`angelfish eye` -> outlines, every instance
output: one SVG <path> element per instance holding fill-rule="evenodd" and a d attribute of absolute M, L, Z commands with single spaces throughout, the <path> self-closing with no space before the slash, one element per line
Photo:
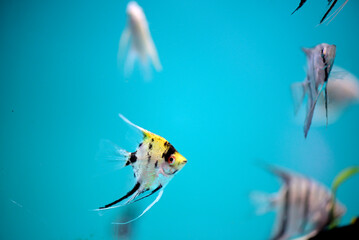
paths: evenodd
<path fill-rule="evenodd" d="M 174 157 L 173 155 L 169 157 L 168 162 L 170 165 L 173 165 L 175 161 L 175 155 Z"/>

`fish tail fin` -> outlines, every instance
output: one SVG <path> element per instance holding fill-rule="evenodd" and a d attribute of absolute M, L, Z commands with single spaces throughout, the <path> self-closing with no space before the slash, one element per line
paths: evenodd
<path fill-rule="evenodd" d="M 262 215 L 274 209 L 276 200 L 276 196 L 275 194 L 271 194 L 258 191 L 252 191 L 250 194 L 250 198 L 252 203 L 256 208 L 256 214 L 258 215 Z"/>
<path fill-rule="evenodd" d="M 296 82 L 298 83 L 294 83 L 291 85 L 291 89 L 294 106 L 294 113 L 297 114 L 300 108 L 306 94 L 307 88 L 307 84 L 302 82 Z"/>
<path fill-rule="evenodd" d="M 128 161 L 130 157 L 131 153 L 121 148 L 109 140 L 103 139 L 100 142 L 100 149 L 97 155 L 97 158 L 108 160 L 108 161 L 116 163 L 118 166 L 117 168 L 121 168 L 128 165 Z"/>
<path fill-rule="evenodd" d="M 111 224 L 127 224 L 132 222 L 140 218 L 141 217 L 149 210 L 159 201 L 162 196 L 163 192 L 163 188 L 159 193 L 155 200 L 149 205 L 147 207 L 140 215 L 136 217 L 131 220 L 124 222 L 114 222 Z"/>

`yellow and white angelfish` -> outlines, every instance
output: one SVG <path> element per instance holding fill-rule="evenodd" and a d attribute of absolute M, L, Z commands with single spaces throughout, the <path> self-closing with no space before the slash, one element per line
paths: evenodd
<path fill-rule="evenodd" d="M 117 160 L 124 161 L 124 166 L 131 166 L 134 172 L 136 183 L 132 190 L 130 191 L 124 196 L 98 209 L 99 210 L 103 210 L 123 206 L 140 200 L 158 192 L 157 198 L 137 217 L 127 222 L 117 224 L 125 224 L 133 221 L 139 218 L 152 207 L 155 203 L 159 201 L 163 193 L 164 188 L 174 176 L 179 171 L 183 168 L 187 161 L 166 139 L 140 127 L 134 124 L 124 117 L 123 115 L 119 114 L 119 115 L 124 121 L 141 131 L 143 135 L 143 139 L 134 152 L 129 152 L 108 141 L 116 156 L 112 156 Z M 121 202 L 127 199 L 124 203 Z"/>

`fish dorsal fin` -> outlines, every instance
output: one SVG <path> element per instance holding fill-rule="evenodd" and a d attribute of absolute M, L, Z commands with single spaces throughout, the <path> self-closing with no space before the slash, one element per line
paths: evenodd
<path fill-rule="evenodd" d="M 134 127 L 143 133 L 143 140 L 150 140 L 158 142 L 162 142 L 164 143 L 168 141 L 164 138 L 145 129 L 131 122 L 125 117 L 121 114 L 119 114 L 119 117 L 123 119 L 125 122 Z"/>
<path fill-rule="evenodd" d="M 145 138 L 154 136 L 158 136 L 145 129 L 135 124 L 130 121 L 125 117 L 121 114 L 119 114 L 119 117 L 124 121 L 130 125 L 136 128 L 141 131 L 144 135 Z"/>
<path fill-rule="evenodd" d="M 277 176 L 282 179 L 285 183 L 288 183 L 291 178 L 291 174 L 287 171 L 285 171 L 285 170 L 278 167 L 276 167 L 272 165 L 266 165 L 265 168 L 267 170 L 273 174 Z"/>
<path fill-rule="evenodd" d="M 308 48 L 302 47 L 302 51 L 308 56 L 310 56 L 312 53 L 312 49 Z"/>

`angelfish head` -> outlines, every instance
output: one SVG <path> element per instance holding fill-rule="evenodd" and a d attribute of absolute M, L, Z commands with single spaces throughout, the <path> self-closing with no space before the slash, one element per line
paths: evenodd
<path fill-rule="evenodd" d="M 142 22 L 146 19 L 142 8 L 139 6 L 137 2 L 133 1 L 132 1 L 128 3 L 127 7 L 126 12 L 129 18 L 132 23 Z"/>
<path fill-rule="evenodd" d="M 180 154 L 180 153 L 176 151 L 172 145 L 168 148 L 167 154 L 164 155 L 164 161 L 162 165 L 163 172 L 167 175 L 173 175 L 182 169 L 187 162 L 187 159 Z"/>

